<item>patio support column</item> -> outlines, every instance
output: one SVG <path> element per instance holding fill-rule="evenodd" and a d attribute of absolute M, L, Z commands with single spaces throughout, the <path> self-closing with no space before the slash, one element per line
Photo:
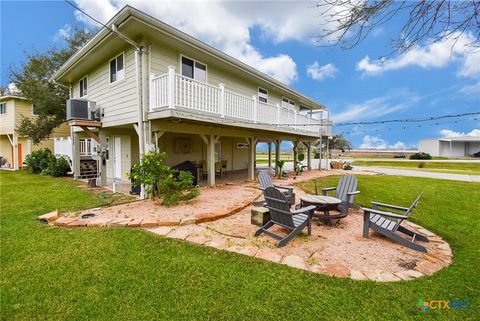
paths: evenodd
<path fill-rule="evenodd" d="M 298 141 L 294 141 L 293 144 L 293 167 L 294 171 L 295 171 L 297 167 L 298 153 Z"/>
<path fill-rule="evenodd" d="M 325 170 L 329 171 L 329 143 L 330 137 L 327 137 L 326 146 L 326 163 Z"/>
<path fill-rule="evenodd" d="M 214 187 L 215 185 L 215 144 L 219 142 L 220 136 L 216 135 L 211 135 L 207 136 L 203 135 L 199 135 L 207 146 L 207 186 L 210 187 Z"/>
<path fill-rule="evenodd" d="M 271 168 L 272 162 L 272 142 L 268 142 L 267 145 L 268 143 L 268 167 Z"/>
<path fill-rule="evenodd" d="M 99 134 L 100 142 L 100 146 L 98 147 L 101 152 L 101 156 L 99 161 L 100 163 L 100 181 L 98 185 L 103 186 L 107 185 L 106 164 L 106 156 L 104 152 L 106 145 L 106 134 L 102 131 L 100 131 Z"/>
<path fill-rule="evenodd" d="M 317 149 L 317 150 L 319 153 L 319 158 L 318 169 L 321 170 L 322 168 L 321 164 L 322 162 L 322 150 L 323 146 L 322 145 L 323 141 L 323 137 L 321 135 L 319 139 L 319 143 Z"/>
<path fill-rule="evenodd" d="M 311 142 L 309 141 L 306 143 L 305 143 L 307 150 L 307 167 L 309 171 L 312 169 L 311 162 Z"/>
<path fill-rule="evenodd" d="M 281 141 L 280 139 L 276 139 L 274 140 L 275 146 L 275 174 L 278 175 L 279 173 L 278 161 L 280 160 L 280 147 Z"/>
<path fill-rule="evenodd" d="M 72 152 L 73 150 L 72 156 L 72 160 L 73 168 L 74 178 L 78 177 L 80 174 L 80 151 L 79 136 L 78 132 L 76 132 L 72 130 Z"/>
<path fill-rule="evenodd" d="M 252 180 L 252 182 L 255 178 L 255 154 L 257 139 L 252 137 L 253 138 L 246 138 L 250 148 L 249 152 L 248 171 L 248 180 Z"/>

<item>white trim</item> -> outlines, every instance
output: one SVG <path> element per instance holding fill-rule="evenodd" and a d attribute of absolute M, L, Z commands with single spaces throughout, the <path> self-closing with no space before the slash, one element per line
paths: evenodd
<path fill-rule="evenodd" d="M 269 103 L 269 94 L 268 90 L 263 87 L 257 87 L 257 99 L 260 103 L 261 102 L 260 99 L 260 89 L 264 90 L 265 92 L 266 90 L 266 94 L 267 98 L 266 96 L 267 101 L 262 103 Z"/>
<path fill-rule="evenodd" d="M 126 58 L 125 51 L 122 51 L 121 53 L 110 59 L 109 58 L 108 65 L 108 83 L 111 85 L 113 85 L 125 80 L 126 78 Z M 123 56 L 123 67 L 122 72 L 123 70 L 123 75 L 122 79 L 118 79 L 118 76 L 116 80 L 112 82 L 111 79 L 111 62 L 121 56 L 122 56 Z M 117 75 L 118 74 L 118 70 L 116 70 Z"/>
<path fill-rule="evenodd" d="M 88 74 L 86 75 L 80 79 L 79 79 L 78 83 L 79 89 L 79 98 L 87 98 L 88 96 L 89 89 L 89 85 L 90 81 L 89 82 Z M 85 78 L 87 81 L 87 94 L 84 94 L 82 97 L 81 92 L 82 90 L 80 85 L 80 81 L 84 80 Z"/>
<path fill-rule="evenodd" d="M 193 61 L 193 73 L 194 71 L 193 77 L 192 79 L 200 82 L 204 82 L 196 79 L 195 78 L 195 63 L 198 63 L 204 65 L 206 69 L 205 70 L 205 79 L 204 83 L 208 84 L 208 65 L 200 61 L 190 57 L 181 53 L 179 55 L 179 75 L 183 76 L 182 67 L 182 59 L 183 57 Z"/>
<path fill-rule="evenodd" d="M 288 98 L 289 97 L 282 96 L 281 104 L 283 108 L 285 108 L 289 110 L 294 110 L 295 111 L 297 110 L 296 106 L 297 106 L 295 101 Z M 288 101 L 288 105 L 290 106 L 284 106 L 284 99 Z M 293 104 L 293 105 L 291 104 L 292 102 Z M 293 106 L 293 109 L 292 108 Z"/>

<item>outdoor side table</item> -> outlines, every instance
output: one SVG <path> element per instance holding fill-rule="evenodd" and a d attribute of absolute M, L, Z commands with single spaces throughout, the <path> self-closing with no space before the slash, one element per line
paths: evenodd
<path fill-rule="evenodd" d="M 322 213 L 316 213 L 314 216 L 326 223 L 331 223 L 331 221 L 342 218 L 341 214 L 330 215 L 330 211 L 337 210 L 338 206 L 341 202 L 341 200 L 333 197 L 327 196 L 313 195 L 307 194 L 301 197 L 301 207 L 312 205 L 316 206 L 316 211 Z"/>

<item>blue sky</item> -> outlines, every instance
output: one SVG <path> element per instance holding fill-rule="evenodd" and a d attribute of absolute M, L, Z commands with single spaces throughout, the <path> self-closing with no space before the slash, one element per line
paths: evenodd
<path fill-rule="evenodd" d="M 376 60 L 390 52 L 389 43 L 396 34 L 399 25 L 397 20 L 376 30 L 360 45 L 350 50 L 320 47 L 313 44 L 311 36 L 317 34 L 321 29 L 317 14 L 312 7 L 313 2 L 207 2 L 186 3 L 136 0 L 134 6 L 153 15 L 287 83 L 292 87 L 327 106 L 331 117 L 338 122 L 351 121 L 370 121 L 386 119 L 429 116 L 480 111 L 480 53 L 467 50 L 461 46 L 453 50 L 447 41 L 433 47 L 424 45 L 403 56 L 391 55 L 381 64 Z M 63 45 L 58 33 L 62 30 L 68 32 L 69 26 L 91 28 L 95 25 L 87 18 L 77 14 L 73 8 L 63 1 L 43 1 L 25 2 L 1 1 L 1 86 L 8 85 L 8 67 L 22 62 L 25 49 L 43 50 L 51 45 Z M 463 121 L 442 121 L 413 126 L 397 125 L 380 125 L 337 127 L 333 130 L 344 135 L 357 147 L 390 148 L 416 146 L 420 139 L 434 137 L 467 133 L 480 128 L 480 118 Z M 78 6 L 105 22 L 128 1 L 120 0 L 113 2 L 106 0 L 77 0 Z"/>

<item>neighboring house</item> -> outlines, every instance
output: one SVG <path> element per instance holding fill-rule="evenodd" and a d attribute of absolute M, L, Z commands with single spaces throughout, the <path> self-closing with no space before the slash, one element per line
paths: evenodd
<path fill-rule="evenodd" d="M 310 167 L 311 145 L 321 136 L 330 136 L 331 122 L 326 120 L 321 121 L 311 117 L 313 110 L 324 110 L 324 106 L 308 98 L 282 83 L 180 31 L 134 8 L 126 6 L 105 25 L 112 29 L 103 28 L 82 48 L 69 59 L 53 76 L 57 82 L 71 88 L 71 98 L 87 100 L 98 117 L 69 117 L 73 135 L 73 156 L 76 176 L 80 177 L 79 139 L 91 138 L 98 142 L 99 177 L 102 185 L 120 181 L 128 182 L 128 174 L 133 164 L 137 163 L 145 152 L 158 150 L 167 152 L 167 165 L 175 165 L 189 160 L 208 172 L 208 186 L 214 186 L 216 169 L 222 161 L 227 171 L 246 171 L 245 178 L 253 179 L 255 167 L 255 147 L 258 142 L 276 143 L 276 159 L 280 154 L 279 143 L 283 140 L 306 144 L 308 151 L 308 163 Z M 69 103 L 80 105 L 81 101 L 76 100 Z"/>
<path fill-rule="evenodd" d="M 34 105 L 27 99 L 19 96 L 8 95 L 0 97 L 0 150 L 1 164 L 2 168 L 8 168 L 17 170 L 24 166 L 25 157 L 33 151 L 43 148 L 49 148 L 53 153 L 53 139 L 46 139 L 39 144 L 35 145 L 26 137 L 19 136 L 15 131 L 23 116 L 31 118 L 36 117 Z M 69 135 L 69 128 L 67 124 L 64 124 L 53 131 L 52 137 L 57 137 Z"/>
<path fill-rule="evenodd" d="M 468 136 L 463 136 L 461 137 L 442 138 L 432 139 L 428 139 L 420 141 L 419 147 L 419 151 L 422 152 L 428 153 L 433 156 L 456 157 L 466 157 L 471 156 L 476 153 L 480 152 L 480 137 Z"/>

